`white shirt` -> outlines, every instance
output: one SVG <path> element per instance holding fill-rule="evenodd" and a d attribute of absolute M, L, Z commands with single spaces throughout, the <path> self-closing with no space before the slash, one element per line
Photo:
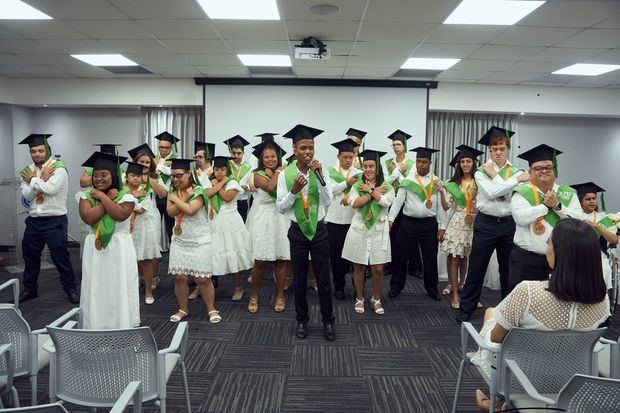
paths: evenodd
<path fill-rule="evenodd" d="M 30 168 L 35 172 L 35 176 L 27 183 L 22 180 L 21 185 L 21 193 L 30 203 L 29 217 L 49 217 L 66 215 L 67 213 L 68 174 L 65 168 L 56 168 L 47 181 L 38 178 L 41 174 L 42 170 L 31 163 Z M 42 203 L 38 204 L 35 199 L 39 193 L 44 194 L 44 199 Z"/>
<path fill-rule="evenodd" d="M 159 162 L 156 167 L 156 172 L 158 175 L 158 183 L 164 187 L 169 192 L 171 184 L 171 179 L 168 179 L 165 184 L 161 176 L 162 174 L 170 177 L 171 173 L 171 166 L 164 165 L 164 161 L 165 162 L 169 160 L 172 153 L 164 158 L 160 158 Z"/>
<path fill-rule="evenodd" d="M 391 184 L 396 181 L 400 182 L 406 177 L 407 173 L 403 174 L 400 170 L 400 165 L 406 165 L 408 161 L 407 155 L 405 156 L 402 162 L 396 162 L 396 157 L 391 160 L 398 165 L 397 166 L 388 177 L 389 172 L 385 163 L 383 164 L 384 170 L 384 176 L 386 176 L 385 180 Z"/>
<path fill-rule="evenodd" d="M 249 168 L 248 172 L 244 175 L 240 177 L 238 181 L 240 186 L 242 187 L 239 191 L 238 195 L 236 197 L 237 200 L 242 201 L 247 201 L 251 195 L 251 191 L 249 187 L 250 178 L 253 170 L 252 166 L 248 161 Z M 241 167 L 242 164 L 238 165 L 232 161 L 235 165 L 235 167 Z M 242 188 L 245 187 L 245 189 Z"/>
<path fill-rule="evenodd" d="M 332 182 L 332 201 L 325 218 L 326 221 L 331 223 L 345 225 L 350 225 L 356 210 L 352 209 L 352 204 L 349 200 L 348 206 L 341 203 L 347 185 L 346 180 L 339 183 Z M 342 170 L 341 174 L 346 177 L 349 176 L 354 176 L 363 172 L 356 168 L 353 167 L 348 170 Z M 335 165 L 335 169 L 340 171 L 339 165 Z"/>
<path fill-rule="evenodd" d="M 276 205 L 279 212 L 286 215 L 289 220 L 296 223 L 297 222 L 293 208 L 293 204 L 299 193 L 296 195 L 291 193 L 288 189 L 286 183 L 285 173 L 284 171 L 278 175 L 277 192 L 277 196 Z M 322 174 L 327 185 L 323 186 L 317 180 L 317 184 L 319 192 L 318 221 L 325 219 L 327 208 L 330 206 L 332 197 L 332 182 L 328 174 Z M 307 196 L 310 179 L 310 173 L 315 173 L 309 168 L 305 175 L 298 170 L 297 172 L 305 177 L 308 183 L 303 188 L 300 192 Z"/>
<path fill-rule="evenodd" d="M 512 212 L 516 225 L 516 229 L 514 237 L 514 244 L 526 250 L 539 254 L 545 254 L 547 247 L 547 241 L 551 233 L 553 228 L 544 218 L 541 223 L 545 228 L 544 234 L 538 236 L 534 232 L 534 226 L 537 219 L 546 215 L 549 210 L 547 206 L 543 204 L 543 197 L 542 192 L 537 187 L 541 204 L 533 206 L 521 195 L 517 192 L 514 193 L 511 200 Z M 581 220 L 583 219 L 583 211 L 575 192 L 570 201 L 568 207 L 562 205 L 561 209 L 556 212 L 560 218 L 572 217 Z M 553 187 L 553 191 L 557 192 L 559 185 L 554 183 Z M 529 182 L 523 184 L 529 186 Z"/>
<path fill-rule="evenodd" d="M 479 212 L 496 217 L 505 217 L 511 215 L 512 211 L 511 206 L 511 198 L 513 189 L 520 183 L 516 179 L 523 171 L 517 173 L 505 180 L 498 174 L 492 179 L 484 172 L 476 171 L 474 175 L 475 180 L 478 187 L 477 204 Z M 493 169 L 497 172 L 501 169 L 496 163 L 492 162 Z M 512 165 L 507 160 L 506 165 Z M 501 196 L 503 199 L 498 200 Z"/>
<path fill-rule="evenodd" d="M 199 169 L 196 171 L 196 175 L 198 175 L 199 182 L 196 183 L 204 188 L 211 188 L 212 186 L 211 181 L 209 178 L 208 170 Z M 209 168 L 211 171 L 212 173 L 212 168 Z"/>
<path fill-rule="evenodd" d="M 389 216 L 389 221 L 393 222 L 396 218 L 401 208 L 404 204 L 403 214 L 410 217 L 417 218 L 425 218 L 436 217 L 439 224 L 439 229 L 446 229 L 447 225 L 447 217 L 446 213 L 441 206 L 441 201 L 439 191 L 432 193 L 430 199 L 432 203 L 432 208 L 426 208 L 426 201 L 421 201 L 419 196 L 405 188 L 400 187 L 397 193 L 396 198 L 390 209 Z M 424 186 L 428 185 L 432 179 L 438 179 L 431 172 L 425 176 L 419 176 Z M 416 177 L 417 173 L 413 169 L 407 178 L 417 183 Z"/>

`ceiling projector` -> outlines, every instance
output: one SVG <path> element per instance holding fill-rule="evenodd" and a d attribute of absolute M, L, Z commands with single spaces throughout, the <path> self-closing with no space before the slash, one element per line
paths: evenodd
<path fill-rule="evenodd" d="M 298 45 L 295 45 L 295 59 L 312 60 L 319 60 L 323 59 L 328 60 L 330 59 L 330 52 L 326 45 L 321 41 L 314 37 L 308 37 L 303 39 L 302 43 Z"/>

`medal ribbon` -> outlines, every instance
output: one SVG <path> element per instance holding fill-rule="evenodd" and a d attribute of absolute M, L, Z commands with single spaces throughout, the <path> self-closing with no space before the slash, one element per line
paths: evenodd
<path fill-rule="evenodd" d="M 95 235 L 96 240 L 95 241 L 96 246 L 98 240 L 100 244 L 101 243 L 100 238 L 100 232 L 102 223 L 101 220 L 98 223 Z"/>
<path fill-rule="evenodd" d="M 464 194 L 466 202 L 466 215 L 471 216 L 473 191 L 473 180 L 469 182 L 469 187 L 464 180 L 462 180 L 461 185 L 463 194 Z"/>
<path fill-rule="evenodd" d="M 433 192 L 434 186 L 434 180 L 432 174 L 430 179 L 431 181 L 428 189 L 425 187 L 422 181 L 417 173 L 415 175 L 417 181 L 419 185 L 422 189 L 426 198 L 427 202 L 431 202 L 431 196 Z"/>
<path fill-rule="evenodd" d="M 309 200 L 308 195 L 307 193 L 304 197 L 303 188 L 301 192 L 300 190 L 301 201 L 302 199 L 303 210 L 306 217 L 307 218 L 308 218 L 309 208 Z"/>
<path fill-rule="evenodd" d="M 177 224 L 180 228 L 184 215 L 181 211 L 177 216 Z M 177 195 L 181 200 L 182 197 L 182 190 L 178 190 Z"/>
<path fill-rule="evenodd" d="M 534 198 L 534 199 L 536 206 L 540 205 L 540 201 L 538 189 L 530 182 L 529 183 L 529 184 L 533 192 Z M 545 218 L 545 216 L 541 216 L 543 217 L 540 217 L 536 220 L 535 225 L 540 225 Z"/>
<path fill-rule="evenodd" d="M 509 164 L 508 164 L 505 170 L 505 172 L 503 178 L 505 180 L 507 180 L 510 176 L 511 165 Z"/>

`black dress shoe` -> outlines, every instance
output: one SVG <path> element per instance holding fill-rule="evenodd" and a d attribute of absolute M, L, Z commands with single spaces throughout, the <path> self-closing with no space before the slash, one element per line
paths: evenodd
<path fill-rule="evenodd" d="M 297 322 L 296 328 L 295 330 L 295 334 L 298 338 L 302 339 L 306 338 L 308 332 L 306 323 Z"/>
<path fill-rule="evenodd" d="M 423 272 L 418 270 L 414 270 L 409 273 L 410 276 L 420 279 L 423 279 Z"/>
<path fill-rule="evenodd" d="M 431 292 L 427 292 L 427 294 L 432 300 L 437 301 L 441 301 L 441 298 L 438 292 L 436 291 L 429 291 Z"/>
<path fill-rule="evenodd" d="M 334 292 L 336 293 L 334 294 L 335 298 L 339 300 L 343 300 L 345 299 L 345 295 L 344 291 L 341 291 L 339 290 Z"/>
<path fill-rule="evenodd" d="M 463 313 L 458 313 L 460 314 L 456 316 L 456 322 L 459 324 L 463 323 L 461 322 L 465 322 L 469 321 L 470 317 L 470 315 Z"/>
<path fill-rule="evenodd" d="M 391 289 L 388 294 L 388 295 L 390 298 L 394 298 L 398 296 L 400 294 L 400 290 L 395 289 Z"/>
<path fill-rule="evenodd" d="M 334 341 L 335 339 L 335 335 L 334 324 L 332 323 L 324 323 L 324 338 L 328 341 Z"/>
<path fill-rule="evenodd" d="M 72 304 L 79 304 L 80 300 L 80 297 L 77 291 L 74 290 L 74 291 L 67 292 L 67 296 L 69 300 Z"/>
<path fill-rule="evenodd" d="M 37 292 L 33 292 L 29 291 L 26 290 L 21 293 L 19 299 L 20 303 L 36 298 L 38 296 Z"/>

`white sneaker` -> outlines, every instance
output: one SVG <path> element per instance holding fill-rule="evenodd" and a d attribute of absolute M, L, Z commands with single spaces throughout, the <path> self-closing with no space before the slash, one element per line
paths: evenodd
<path fill-rule="evenodd" d="M 150 296 L 151 297 L 147 296 L 145 298 L 145 303 L 148 305 L 150 305 L 154 303 L 155 302 L 154 297 Z"/>

